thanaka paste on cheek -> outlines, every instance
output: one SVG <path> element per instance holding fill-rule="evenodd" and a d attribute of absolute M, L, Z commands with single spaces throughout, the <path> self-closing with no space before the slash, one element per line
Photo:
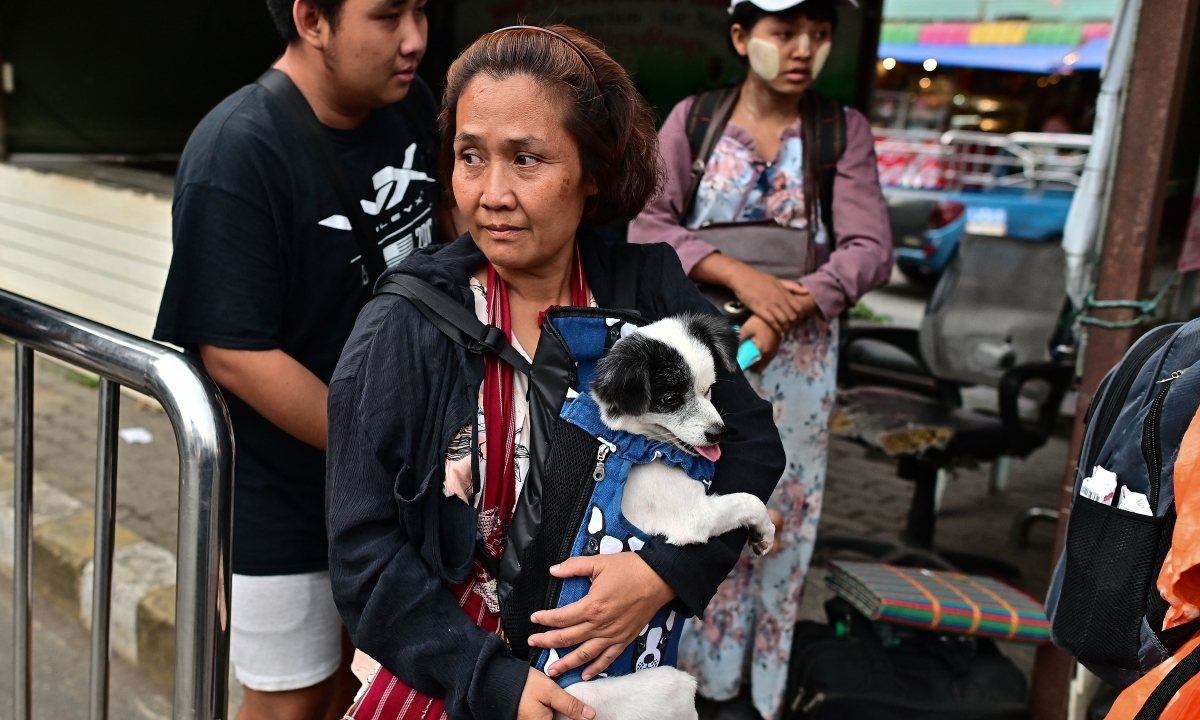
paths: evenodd
<path fill-rule="evenodd" d="M 748 58 L 751 69 L 764 80 L 770 82 L 779 76 L 780 55 L 778 47 L 774 43 L 758 38 L 751 38 L 748 44 Z"/>
<path fill-rule="evenodd" d="M 812 76 L 814 80 L 819 77 L 831 52 L 832 42 L 825 42 L 817 49 L 814 58 Z"/>

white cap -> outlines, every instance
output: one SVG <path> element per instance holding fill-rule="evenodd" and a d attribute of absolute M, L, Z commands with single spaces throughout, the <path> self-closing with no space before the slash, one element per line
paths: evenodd
<path fill-rule="evenodd" d="M 807 0 L 731 0 L 729 11 L 732 12 L 734 7 L 745 2 L 749 2 L 762 10 L 769 12 L 779 12 L 787 10 L 801 4 Z M 858 7 L 858 0 L 847 0 L 856 7 Z"/>

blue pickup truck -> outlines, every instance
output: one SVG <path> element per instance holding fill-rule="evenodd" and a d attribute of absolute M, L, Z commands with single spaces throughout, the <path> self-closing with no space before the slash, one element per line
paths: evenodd
<path fill-rule="evenodd" d="M 1088 135 L 1017 132 L 1007 135 L 966 131 L 934 132 L 875 128 L 876 150 L 893 233 L 897 267 L 912 281 L 929 285 L 935 282 L 949 262 L 963 234 L 1009 237 L 1034 242 L 1056 241 L 1061 237 L 1074 192 L 1093 139 Z"/>
<path fill-rule="evenodd" d="M 968 191 L 951 192 L 892 188 L 883 188 L 889 207 L 897 266 L 913 283 L 934 284 L 947 265 L 964 233 L 1008 237 L 1037 242 L 1056 241 L 1061 237 L 1074 191 L 1055 189 L 996 188 L 978 192 Z"/>

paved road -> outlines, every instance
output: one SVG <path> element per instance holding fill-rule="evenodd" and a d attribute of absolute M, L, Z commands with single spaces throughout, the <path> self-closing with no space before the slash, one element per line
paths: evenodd
<path fill-rule="evenodd" d="M 90 637 L 78 619 L 55 602 L 35 594 L 34 622 L 33 685 L 34 718 L 38 720 L 87 720 Z M 112 663 L 110 717 L 123 720 L 169 720 L 171 713 L 171 690 L 163 687 L 120 658 L 115 658 Z M 12 700 L 13 678 L 13 588 L 9 577 L 0 575 L 0 717 L 13 718 Z"/>

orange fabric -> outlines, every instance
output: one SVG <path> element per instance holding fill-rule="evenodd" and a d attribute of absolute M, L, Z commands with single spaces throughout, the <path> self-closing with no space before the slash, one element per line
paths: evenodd
<path fill-rule="evenodd" d="M 1173 656 L 1145 676 L 1123 691 L 1114 703 L 1105 720 L 1132 720 L 1140 710 L 1148 697 L 1178 661 L 1200 645 L 1200 634 L 1188 642 Z M 1200 716 L 1200 675 L 1186 683 L 1160 716 L 1160 720 L 1194 720 Z"/>
<path fill-rule="evenodd" d="M 1163 624 L 1165 630 L 1200 616 L 1200 411 L 1193 418 L 1183 439 L 1174 470 L 1174 484 L 1177 519 L 1172 538 L 1172 545 L 1159 576 L 1157 586 L 1161 596 L 1172 605 Z M 1189 641 L 1170 658 L 1122 692 L 1105 720 L 1132 720 L 1151 693 L 1177 663 L 1200 645 L 1200 633 Z M 1185 684 L 1163 713 L 1160 720 L 1191 720 L 1200 717 L 1200 675 Z"/>

